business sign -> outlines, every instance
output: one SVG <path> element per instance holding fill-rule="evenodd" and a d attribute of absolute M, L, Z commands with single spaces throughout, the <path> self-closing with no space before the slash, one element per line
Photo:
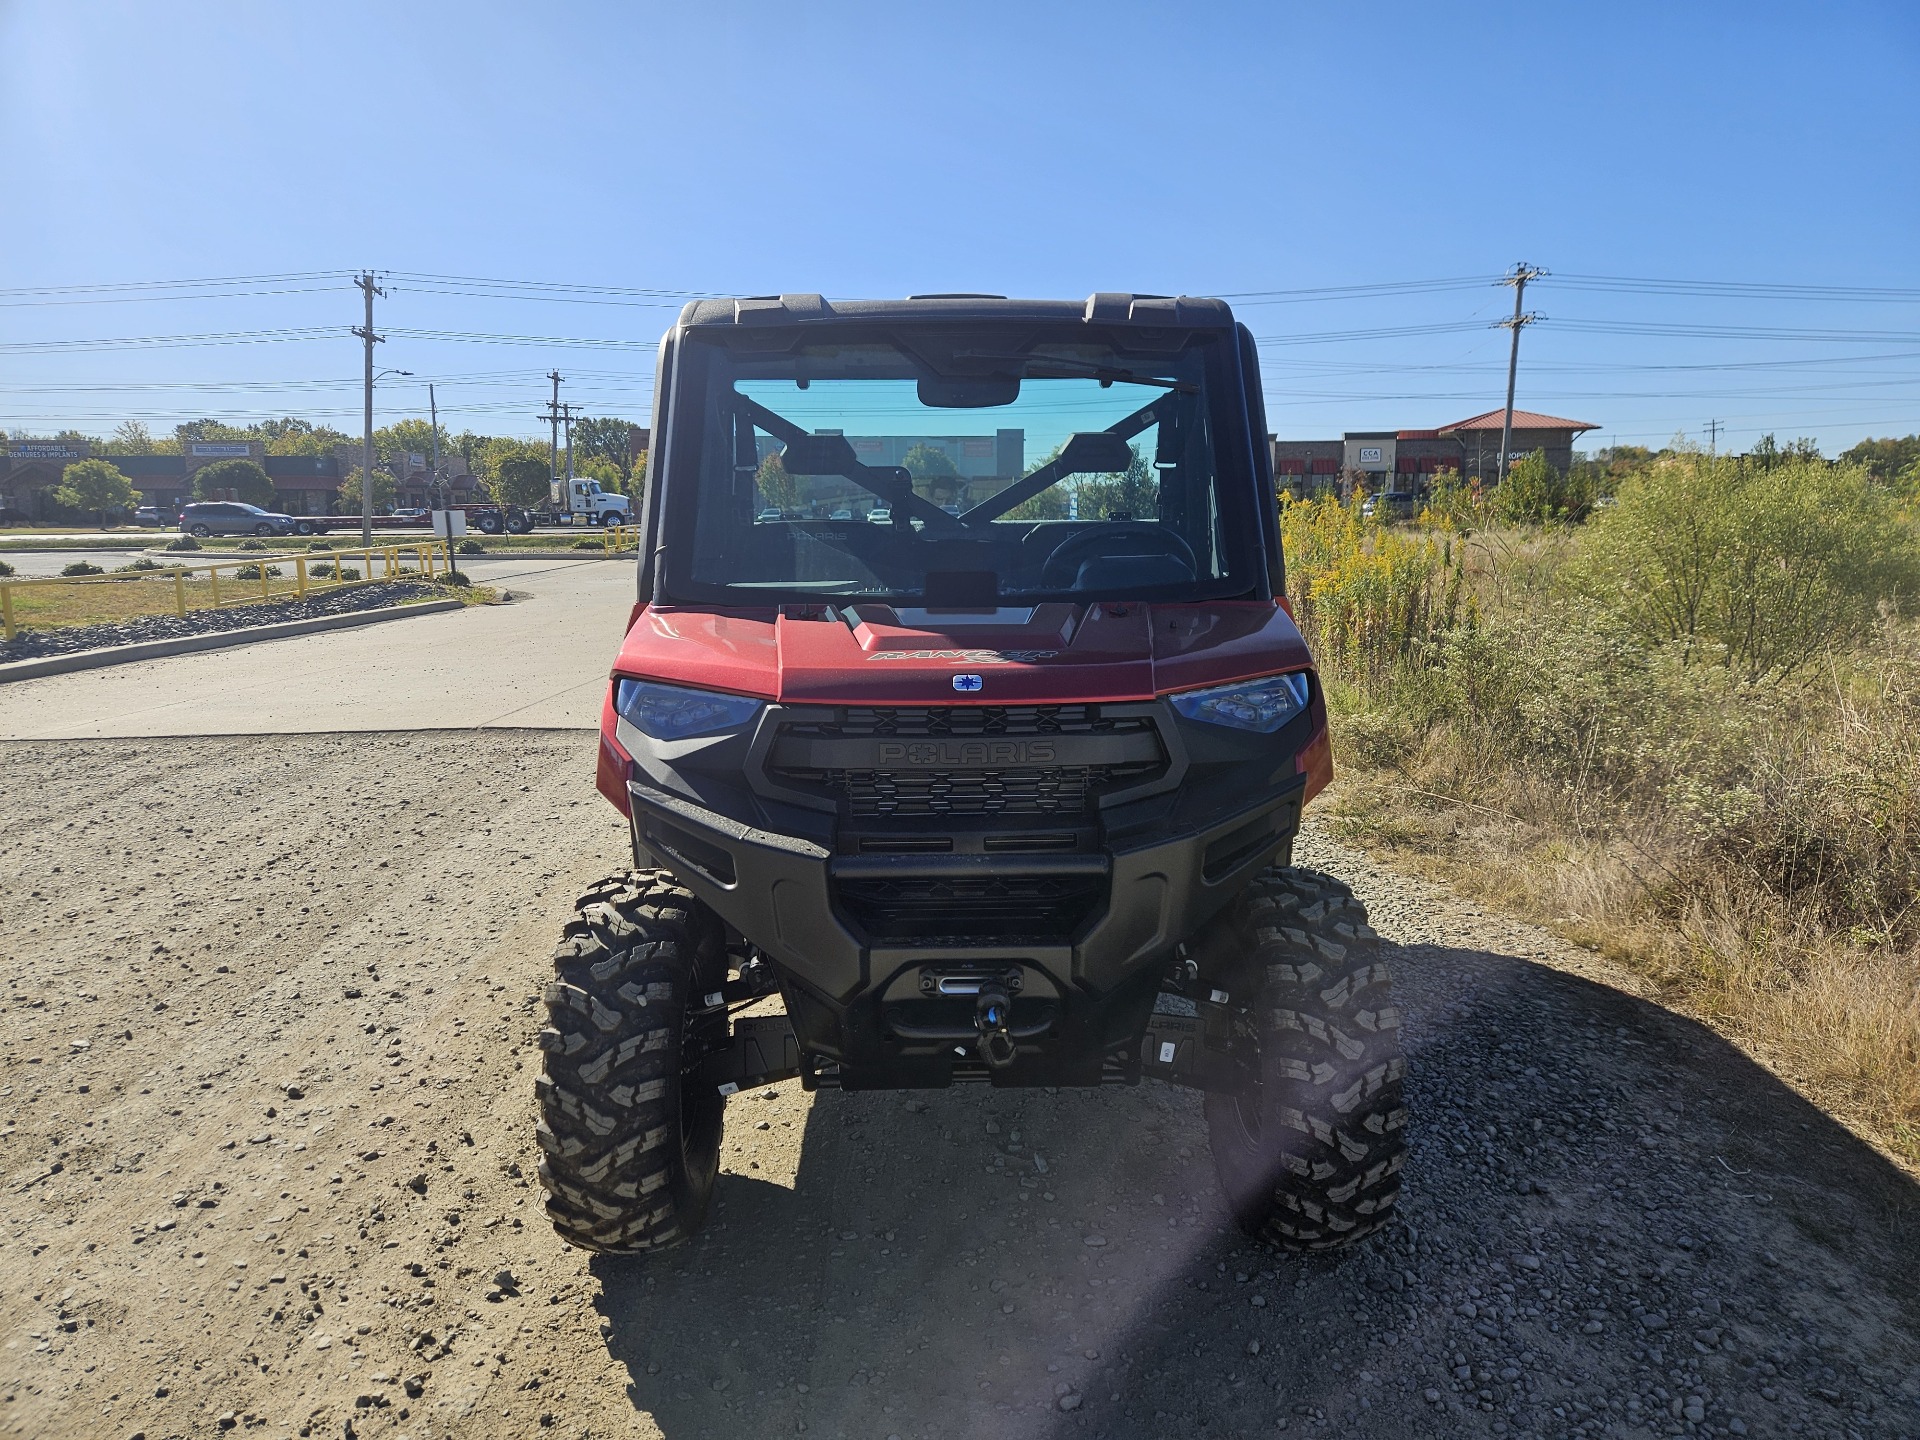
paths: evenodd
<path fill-rule="evenodd" d="M 1383 447 L 1375 446 L 1361 446 L 1358 451 L 1359 463 L 1363 465 L 1383 463 Z"/>
<path fill-rule="evenodd" d="M 9 442 L 7 454 L 14 459 L 35 460 L 79 460 L 87 457 L 86 447 L 63 442 Z"/>
<path fill-rule="evenodd" d="M 251 454 L 250 444 L 243 442 L 193 442 L 191 446 L 191 455 L 197 458 L 248 458 Z"/>

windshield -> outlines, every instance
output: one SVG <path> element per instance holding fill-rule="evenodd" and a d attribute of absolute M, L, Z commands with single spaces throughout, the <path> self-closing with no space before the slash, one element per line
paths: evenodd
<path fill-rule="evenodd" d="M 1178 349 L 1134 353 L 1079 338 L 1060 344 L 1030 329 L 1020 333 L 889 332 L 823 340 L 768 355 L 764 338 L 690 333 L 676 380 L 676 426 L 666 464 L 667 590 L 674 598 L 743 605 L 835 598 L 955 608 L 1098 598 L 1209 599 L 1249 594 L 1265 584 L 1246 449 L 1227 343 L 1214 336 Z"/>

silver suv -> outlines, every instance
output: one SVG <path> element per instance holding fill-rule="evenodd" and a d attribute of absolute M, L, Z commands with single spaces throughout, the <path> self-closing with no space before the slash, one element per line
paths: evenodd
<path fill-rule="evenodd" d="M 247 534 L 264 537 L 295 534 L 296 521 L 288 515 L 270 512 L 253 505 L 239 502 L 205 502 L 186 505 L 181 512 L 179 528 L 182 533 L 198 536 Z"/>

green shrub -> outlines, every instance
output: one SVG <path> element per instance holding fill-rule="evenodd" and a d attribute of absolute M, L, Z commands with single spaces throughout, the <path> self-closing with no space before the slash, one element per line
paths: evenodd
<path fill-rule="evenodd" d="M 457 570 L 449 570 L 436 577 L 437 582 L 446 585 L 464 588 L 470 587 L 472 583 L 471 579 L 464 573 Z"/>
<path fill-rule="evenodd" d="M 98 575 L 105 573 L 103 567 L 84 561 L 78 561 L 67 564 L 61 571 L 62 577 L 76 577 Z"/>
<path fill-rule="evenodd" d="M 604 542 L 600 539 L 588 538 L 583 538 L 573 542 L 570 548 L 577 550 L 596 550 L 605 548 Z"/>
<path fill-rule="evenodd" d="M 162 568 L 158 562 L 146 557 L 142 557 L 124 566 L 116 567 L 115 573 L 126 573 L 154 571 Z"/>
<path fill-rule="evenodd" d="M 1534 451 L 1510 467 L 1505 480 L 1495 486 L 1490 499 L 1491 512 L 1498 518 L 1515 524 L 1538 524 L 1581 519 L 1591 509 L 1596 495 L 1596 476 L 1584 470 L 1563 474 L 1555 469 L 1542 451 Z"/>
<path fill-rule="evenodd" d="M 258 580 L 262 578 L 262 567 L 256 563 L 238 567 L 233 573 L 234 579 L 247 580 Z M 280 566 L 269 565 L 265 567 L 266 578 L 279 578 L 283 573 Z"/>
<path fill-rule="evenodd" d="M 359 580 L 360 572 L 358 568 L 349 566 L 340 566 L 337 570 L 333 564 L 321 563 L 308 568 L 310 577 L 320 579 Z"/>
<path fill-rule="evenodd" d="M 459 554 L 471 556 L 483 555 L 487 553 L 485 547 L 476 540 L 463 540 L 457 548 Z"/>
<path fill-rule="evenodd" d="M 1872 630 L 1882 605 L 1910 606 L 1920 588 L 1920 538 L 1891 495 L 1857 465 L 1830 466 L 1816 457 L 1793 456 L 1764 469 L 1695 453 L 1663 460 L 1621 486 L 1617 502 L 1593 524 L 1575 580 L 1595 603 L 1620 615 L 1648 640 L 1675 644 L 1684 662 L 1719 662 L 1753 680 L 1792 673 L 1824 653 L 1849 646 Z"/>
<path fill-rule="evenodd" d="M 330 542 L 323 540 L 312 540 L 306 548 L 309 553 L 318 552 L 331 552 L 334 548 Z"/>
<path fill-rule="evenodd" d="M 163 547 L 166 551 L 179 552 L 200 551 L 202 547 L 198 540 L 190 535 L 180 535 Z"/>
<path fill-rule="evenodd" d="M 238 550 L 251 552 L 264 551 L 269 548 L 263 541 L 256 539 L 249 539 L 242 542 L 236 547 Z"/>
<path fill-rule="evenodd" d="M 16 573 L 14 567 L 10 564 L 4 561 L 0 561 L 0 578 L 11 577 Z"/>

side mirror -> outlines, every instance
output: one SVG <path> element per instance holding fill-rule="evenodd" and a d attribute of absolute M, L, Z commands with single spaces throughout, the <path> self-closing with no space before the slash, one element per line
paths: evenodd
<path fill-rule="evenodd" d="M 1071 435 L 1058 461 L 1060 475 L 1119 473 L 1126 471 L 1134 457 L 1131 447 L 1123 437 L 1106 432 L 1081 432 Z"/>
<path fill-rule="evenodd" d="M 807 435 L 789 440 L 782 454 L 782 464 L 790 475 L 847 475 L 855 471 L 858 463 L 850 443 L 843 435 Z"/>

